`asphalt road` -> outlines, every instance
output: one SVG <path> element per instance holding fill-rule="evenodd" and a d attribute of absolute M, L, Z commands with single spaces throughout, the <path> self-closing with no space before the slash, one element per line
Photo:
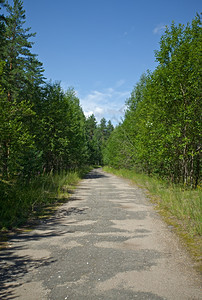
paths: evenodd
<path fill-rule="evenodd" d="M 155 211 L 153 206 L 146 197 L 143 190 L 135 186 L 130 185 L 128 181 L 106 173 L 99 169 L 91 172 L 81 182 L 69 201 L 60 208 L 53 217 L 40 224 L 35 230 L 13 236 L 7 249 L 0 252 L 0 299 L 40 300 L 45 299 L 97 300 L 142 299 L 154 300 L 173 299 L 185 300 L 202 299 L 200 292 L 200 276 L 194 271 L 193 263 L 181 245 L 171 228 L 164 223 Z"/>

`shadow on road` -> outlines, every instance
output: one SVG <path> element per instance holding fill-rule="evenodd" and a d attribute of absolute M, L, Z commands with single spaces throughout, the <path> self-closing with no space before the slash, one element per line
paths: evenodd
<path fill-rule="evenodd" d="M 85 175 L 84 178 L 85 179 L 94 179 L 103 178 L 107 178 L 108 176 L 104 174 L 102 174 L 99 172 L 95 170 L 92 170 L 92 171 Z"/>
<path fill-rule="evenodd" d="M 0 252 L 0 299 L 4 300 L 17 299 L 10 290 L 20 286 L 16 283 L 16 279 L 21 279 L 27 273 L 32 269 L 36 269 L 42 266 L 46 266 L 51 264 L 55 262 L 55 260 L 51 258 L 46 258 L 34 259 L 27 255 L 21 256 L 16 254 L 16 251 L 22 249 L 23 251 L 23 247 L 16 246 L 11 249 L 5 249 Z M 41 238 L 39 234 L 38 238 Z"/>
<path fill-rule="evenodd" d="M 64 209 L 62 208 L 56 211 L 55 214 L 48 218 L 41 220 L 35 220 L 37 221 L 27 225 L 26 228 L 30 227 L 30 231 L 26 232 L 21 231 L 13 232 L 9 238 L 9 244 L 10 246 L 0 249 L 0 299 L 7 300 L 16 299 L 16 296 L 11 292 L 22 284 L 16 283 L 19 279 L 21 279 L 30 271 L 34 269 L 38 269 L 40 267 L 47 266 L 57 261 L 51 257 L 43 258 L 34 258 L 31 256 L 18 254 L 18 251 L 25 251 L 28 249 L 25 245 L 32 241 L 38 241 L 40 240 L 64 235 L 73 231 L 64 230 L 66 231 L 59 230 L 55 230 L 60 223 L 62 218 L 74 214 L 85 214 L 85 208 L 70 207 L 72 208 Z M 77 198 L 71 197 L 68 202 L 76 200 L 80 200 Z"/>

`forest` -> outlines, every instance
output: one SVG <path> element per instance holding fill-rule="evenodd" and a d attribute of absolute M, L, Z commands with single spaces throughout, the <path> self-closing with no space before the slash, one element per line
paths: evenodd
<path fill-rule="evenodd" d="M 160 49 L 154 52 L 158 65 L 153 72 L 148 71 L 142 75 L 139 81 L 135 86 L 129 99 L 126 100 L 127 107 L 124 120 L 113 132 L 108 140 L 107 145 L 104 151 L 104 163 L 115 168 L 130 168 L 145 172 L 149 175 L 153 174 L 165 178 L 174 183 L 180 184 L 194 188 L 198 186 L 200 178 L 201 124 L 201 47 L 202 43 L 201 20 L 198 14 L 190 24 L 185 25 L 172 23 L 171 27 L 166 29 L 160 40 Z"/>
<path fill-rule="evenodd" d="M 155 55 L 158 65 L 153 72 L 149 71 L 143 74 L 132 90 L 130 98 L 126 100 L 127 107 L 123 121 L 115 127 L 103 117 L 98 124 L 94 115 L 86 118 L 74 89 L 63 90 L 60 83 L 48 81 L 44 76 L 43 64 L 38 60 L 37 55 L 32 53 L 33 39 L 36 34 L 30 32 L 31 28 L 25 26 L 26 18 L 22 0 L 14 0 L 12 6 L 7 2 L 0 0 L 1 5 L 0 28 L 0 177 L 0 228 L 14 226 L 28 217 L 31 211 L 36 210 L 47 197 L 47 188 L 55 184 L 54 188 L 57 194 L 61 183 L 55 179 L 62 174 L 68 178 L 68 174 L 87 170 L 91 166 L 101 166 L 105 165 L 119 169 L 123 168 L 158 176 L 176 184 L 181 184 L 185 187 L 195 189 L 200 186 L 201 92 L 201 50 L 202 40 L 200 15 L 195 16 L 191 24 L 184 25 L 172 23 L 161 37 L 159 50 L 155 51 Z M 35 193 L 40 185 L 40 192 Z M 55 197 L 48 197 L 50 202 Z"/>
<path fill-rule="evenodd" d="M 26 18 L 22 0 L 13 0 L 13 6 L 1 0 L 1 5 L 6 11 L 6 15 L 1 14 L 0 25 L 0 148 L 0 228 L 8 223 L 12 224 L 16 222 L 20 211 L 26 210 L 25 216 L 29 211 L 29 207 L 33 207 L 33 201 L 38 203 L 38 201 L 25 198 L 21 202 L 22 195 L 21 191 L 26 185 L 30 185 L 34 179 L 43 182 L 42 177 L 48 174 L 57 174 L 65 172 L 75 172 L 78 168 L 82 169 L 89 165 L 103 165 L 102 152 L 107 140 L 114 128 L 111 122 L 103 118 L 98 125 L 94 114 L 86 119 L 73 87 L 64 92 L 59 82 L 52 82 L 45 79 L 43 73 L 43 65 L 31 51 L 33 43 L 29 39 L 34 37 L 36 33 L 30 33 L 30 29 L 25 26 Z M 21 203 L 15 213 L 14 221 L 10 216 L 14 207 L 18 207 L 18 203 Z M 26 208 L 21 204 L 28 201 Z"/>

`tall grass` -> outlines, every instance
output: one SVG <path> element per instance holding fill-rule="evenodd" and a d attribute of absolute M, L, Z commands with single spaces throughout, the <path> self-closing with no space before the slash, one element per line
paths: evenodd
<path fill-rule="evenodd" d="M 55 174 L 46 174 L 29 180 L 29 182 L 19 181 L 4 181 L 0 180 L 0 229 L 9 229 L 20 225 L 24 223 L 31 217 L 35 216 L 45 208 L 51 204 L 61 202 L 61 198 L 65 201 L 68 197 L 70 192 L 79 181 L 83 175 L 89 171 L 89 168 L 83 168 L 83 169 L 66 172 L 62 172 Z"/>
<path fill-rule="evenodd" d="M 138 173 L 133 170 L 122 169 L 118 170 L 108 167 L 104 167 L 104 171 L 110 172 L 116 175 L 129 179 L 144 188 L 146 188 L 153 202 L 157 203 L 157 208 L 160 212 L 168 217 L 173 218 L 177 221 L 178 225 L 184 230 L 191 236 L 201 236 L 202 232 L 202 208 L 201 189 L 191 190 L 193 189 L 186 189 L 180 186 L 174 185 L 165 180 L 160 179 L 156 177 L 152 177 L 141 173 Z"/>

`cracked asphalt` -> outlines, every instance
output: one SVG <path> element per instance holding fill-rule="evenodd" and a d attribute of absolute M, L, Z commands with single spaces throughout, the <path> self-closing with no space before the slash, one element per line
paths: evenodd
<path fill-rule="evenodd" d="M 129 183 L 128 181 L 106 173 L 99 169 L 92 171 L 83 179 L 70 199 L 58 209 L 54 216 L 44 222 L 31 231 L 13 236 L 9 243 L 9 247 L 0 252 L 0 299 L 21 299 L 35 300 L 43 299 L 58 300 L 62 299 L 83 300 L 96 300 L 143 299 L 154 300 L 173 299 L 186 300 L 201 299 L 200 278 L 193 268 L 193 263 L 175 235 L 167 225 L 163 222 L 146 196 L 143 190 Z"/>

